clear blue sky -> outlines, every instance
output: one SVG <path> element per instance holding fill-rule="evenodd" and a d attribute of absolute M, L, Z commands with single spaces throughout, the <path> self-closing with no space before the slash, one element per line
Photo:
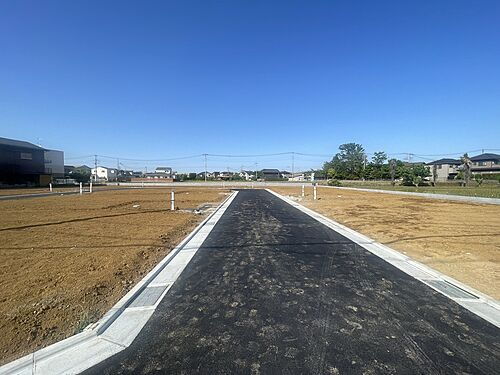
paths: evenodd
<path fill-rule="evenodd" d="M 485 148 L 500 148 L 500 1 L 425 0 L 407 1 L 232 1 L 16 1 L 0 2 L 0 136 L 36 142 L 40 137 L 42 146 L 64 150 L 67 157 L 96 154 L 143 159 L 157 159 L 202 153 L 245 154 L 291 151 L 329 155 L 335 153 L 339 144 L 352 141 L 362 143 L 368 152 L 383 150 L 392 153 L 440 154 Z M 289 156 L 247 159 L 210 158 L 213 169 L 248 167 L 258 161 L 260 167 L 291 167 Z M 179 169 L 199 168 L 204 163 L 199 158 L 168 163 Z M 297 157 L 297 165 L 303 168 L 321 164 L 322 157 Z M 129 163 L 134 168 L 146 163 Z"/>

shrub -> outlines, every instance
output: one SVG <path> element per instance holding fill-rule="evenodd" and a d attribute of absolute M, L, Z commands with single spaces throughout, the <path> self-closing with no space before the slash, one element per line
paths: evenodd
<path fill-rule="evenodd" d="M 474 177 L 475 180 L 478 186 L 480 186 L 483 182 L 483 176 L 480 174 L 476 174 Z"/>
<path fill-rule="evenodd" d="M 341 182 L 339 180 L 335 179 L 330 179 L 332 180 L 328 180 L 328 186 L 341 186 Z"/>

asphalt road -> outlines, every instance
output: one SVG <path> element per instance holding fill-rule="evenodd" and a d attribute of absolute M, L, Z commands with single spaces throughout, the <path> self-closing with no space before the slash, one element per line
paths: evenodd
<path fill-rule="evenodd" d="M 195 373 L 218 374 L 350 374 L 397 373 L 436 374 L 449 373 L 498 374 L 500 367 L 500 330 L 487 322 L 296 209 L 263 190 L 242 190 L 238 195 L 131 346 L 86 372 L 90 374 L 140 374 L 147 373 L 190 374 Z"/>

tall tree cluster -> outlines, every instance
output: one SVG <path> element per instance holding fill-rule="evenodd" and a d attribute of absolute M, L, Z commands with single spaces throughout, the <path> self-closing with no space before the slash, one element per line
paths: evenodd
<path fill-rule="evenodd" d="M 427 166 L 420 164 L 409 165 L 397 159 L 389 159 L 386 153 L 382 151 L 375 152 L 369 162 L 362 144 L 353 143 L 347 143 L 339 146 L 339 152 L 334 155 L 331 161 L 325 162 L 323 166 L 324 173 L 329 179 L 347 180 L 351 179 L 355 180 L 359 179 L 380 180 L 390 180 L 394 186 L 396 179 L 401 179 L 403 184 L 410 185 L 418 185 L 423 182 L 426 177 L 430 176 L 430 171 Z"/>

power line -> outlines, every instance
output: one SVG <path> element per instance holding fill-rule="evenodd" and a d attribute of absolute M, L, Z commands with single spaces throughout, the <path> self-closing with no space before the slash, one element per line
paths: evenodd
<path fill-rule="evenodd" d="M 70 157 L 64 157 L 65 160 L 69 160 L 84 159 L 91 158 L 95 156 L 93 155 L 84 155 L 86 156 Z"/>
<path fill-rule="evenodd" d="M 226 157 L 230 158 L 243 157 L 260 157 L 271 156 L 286 155 L 290 155 L 294 153 L 292 152 L 282 152 L 280 153 L 260 154 L 249 154 L 241 155 L 221 154 L 202 154 L 205 155 L 215 157 Z"/>
<path fill-rule="evenodd" d="M 112 156 L 98 155 L 99 157 L 113 159 L 119 159 L 128 161 L 147 162 L 154 162 L 167 161 L 180 160 L 198 158 L 203 156 L 203 154 L 198 154 L 194 155 L 186 156 L 169 158 L 157 159 L 139 159 L 127 158 Z"/>

